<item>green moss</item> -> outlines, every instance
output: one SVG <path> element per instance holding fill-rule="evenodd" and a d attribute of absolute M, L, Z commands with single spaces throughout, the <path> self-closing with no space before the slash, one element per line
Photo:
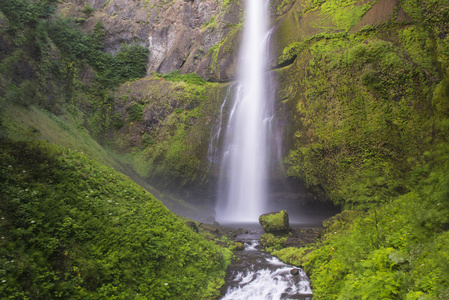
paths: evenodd
<path fill-rule="evenodd" d="M 363 15 L 371 8 L 375 1 L 371 1 L 362 5 L 354 5 L 358 2 L 353 0 L 342 1 L 336 0 L 334 1 L 325 1 L 321 6 L 321 11 L 323 14 L 331 16 L 334 26 L 345 31 L 349 31 L 349 29 L 357 24 L 360 20 Z"/>
<path fill-rule="evenodd" d="M 272 251 L 271 254 L 276 256 L 280 258 L 281 260 L 287 263 L 297 266 L 302 266 L 305 261 L 307 261 L 307 254 L 315 247 L 311 246 L 310 246 L 298 248 L 293 247 L 289 247 Z"/>
<path fill-rule="evenodd" d="M 176 82 L 184 82 L 190 84 L 199 85 L 203 85 L 207 82 L 198 75 L 194 73 L 180 74 L 179 70 L 176 70 L 163 75 L 156 75 L 156 77 L 161 77 L 165 79 L 166 80 Z"/>
<path fill-rule="evenodd" d="M 176 185 L 177 187 L 195 182 L 201 182 L 208 179 L 206 175 L 210 170 L 206 161 L 208 141 L 210 134 L 210 121 L 216 112 L 216 107 L 220 105 L 223 86 L 205 82 L 196 75 L 188 76 L 174 72 L 165 79 L 160 75 L 126 84 L 121 87 L 116 96 L 116 105 L 118 113 L 134 101 L 145 103 L 145 113 L 140 120 L 136 121 L 132 124 L 126 124 L 118 132 L 112 131 L 114 135 L 113 146 L 122 153 L 131 153 L 128 157 L 141 176 L 149 177 L 163 185 Z M 122 100 L 124 95 L 128 95 L 126 104 Z M 146 129 L 142 133 L 142 128 Z"/>
<path fill-rule="evenodd" d="M 259 217 L 259 222 L 262 226 L 265 232 L 270 233 L 287 233 L 290 231 L 289 220 L 287 212 L 283 209 L 282 211 L 275 213 L 264 214 Z"/>
<path fill-rule="evenodd" d="M 213 46 L 208 50 L 208 55 L 212 56 L 212 61 L 209 67 L 211 74 L 216 75 L 214 76 L 220 81 L 220 74 L 221 74 L 219 58 L 225 53 L 231 51 L 236 51 L 236 40 L 239 36 L 242 29 L 243 23 L 238 23 L 240 24 L 235 24 L 223 40 Z"/>
<path fill-rule="evenodd" d="M 413 162 L 398 158 L 420 156 L 419 152 L 430 140 L 424 137 L 432 125 L 428 120 L 432 110 L 430 100 L 432 94 L 429 89 L 429 75 L 437 73 L 435 68 L 429 67 L 427 71 L 409 61 L 409 57 L 391 42 L 377 38 L 372 31 L 353 35 L 336 35 L 313 39 L 303 43 L 297 48 L 303 64 L 294 66 L 304 68 L 304 72 L 298 73 L 298 87 L 294 89 L 298 101 L 296 105 L 298 128 L 295 134 L 297 145 L 296 149 L 292 150 L 288 159 L 290 165 L 289 174 L 302 177 L 309 186 L 322 186 L 334 200 L 350 203 L 368 204 L 386 200 L 391 196 L 406 190 L 405 177 Z"/>

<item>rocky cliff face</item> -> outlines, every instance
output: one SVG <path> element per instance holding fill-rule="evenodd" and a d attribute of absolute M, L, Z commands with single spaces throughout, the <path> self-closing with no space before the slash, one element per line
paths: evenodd
<path fill-rule="evenodd" d="M 85 1 L 72 0 L 63 2 L 58 8 L 58 12 L 65 16 L 71 16 L 77 19 L 85 30 L 92 30 L 97 22 L 101 21 L 104 25 L 105 31 L 105 51 L 116 52 L 122 44 L 138 43 L 147 46 L 151 53 L 148 63 L 148 72 L 167 73 L 178 69 L 183 73 L 190 73 L 195 72 L 208 81 L 227 81 L 233 78 L 235 71 L 234 65 L 238 42 L 240 25 L 243 15 L 239 1 L 220 1 L 210 0 L 196 1 L 175 0 L 170 2 L 159 0 L 144 0 L 140 1 L 126 0 L 89 0 Z"/>

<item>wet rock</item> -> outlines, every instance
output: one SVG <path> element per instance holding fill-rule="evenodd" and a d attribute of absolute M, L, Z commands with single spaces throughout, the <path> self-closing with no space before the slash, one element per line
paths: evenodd
<path fill-rule="evenodd" d="M 245 248 L 243 243 L 239 242 L 234 242 L 233 245 L 234 245 L 234 249 L 240 251 L 244 250 Z"/>
<path fill-rule="evenodd" d="M 197 231 L 199 231 L 197 226 L 195 222 L 190 220 L 186 222 L 187 226 L 191 228 L 191 229 L 197 233 L 199 232 Z"/>
<path fill-rule="evenodd" d="M 287 211 L 283 210 L 278 212 L 273 212 L 264 214 L 259 217 L 259 222 L 262 226 L 265 232 L 267 233 L 282 234 L 290 232 L 291 230 L 289 223 L 289 219 Z"/>
<path fill-rule="evenodd" d="M 207 224 L 202 224 L 202 227 L 204 230 L 214 234 L 218 234 L 220 232 L 218 228 L 215 226 Z"/>
<path fill-rule="evenodd" d="M 299 275 L 299 269 L 293 268 L 295 269 L 290 270 L 290 274 L 293 275 Z"/>

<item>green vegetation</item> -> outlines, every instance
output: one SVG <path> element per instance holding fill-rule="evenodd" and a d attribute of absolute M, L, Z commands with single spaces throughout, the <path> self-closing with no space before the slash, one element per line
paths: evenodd
<path fill-rule="evenodd" d="M 217 25 L 216 21 L 215 16 L 212 16 L 209 21 L 206 22 L 201 25 L 201 28 L 204 29 L 210 28 L 212 31 L 215 30 L 216 25 Z"/>
<path fill-rule="evenodd" d="M 217 287 L 221 285 L 225 270 L 230 261 L 230 253 L 203 239 L 189 228 L 150 194 L 124 176 L 109 168 L 98 165 L 81 154 L 44 143 L 19 143 L 3 139 L 0 148 L 0 189 L 2 196 L 0 203 L 0 281 L 0 293 L 6 298 L 65 298 L 116 299 L 181 298 L 198 299 L 213 296 Z"/>
<path fill-rule="evenodd" d="M 325 225 L 326 233 L 319 243 L 302 248 L 286 248 L 273 253 L 289 263 L 303 266 L 311 278 L 314 290 L 314 297 L 322 299 L 444 299 L 448 297 L 449 275 L 449 255 L 447 226 L 449 213 L 449 150 L 446 146 L 428 155 L 429 164 L 415 172 L 414 176 L 420 182 L 412 192 L 396 197 L 381 207 L 364 212 L 356 211 L 346 211 Z"/>
<path fill-rule="evenodd" d="M 140 121 L 142 120 L 142 116 L 145 105 L 146 104 L 140 103 L 132 103 L 131 105 L 126 108 L 126 110 L 129 114 L 129 120 L 132 121 Z"/>
<path fill-rule="evenodd" d="M 298 74 L 297 83 L 284 88 L 292 93 L 297 100 L 293 107 L 297 112 L 296 119 L 298 126 L 295 135 L 296 146 L 287 159 L 290 175 L 300 177 L 310 186 L 321 186 L 334 201 L 342 204 L 368 207 L 387 201 L 389 197 L 396 196 L 409 190 L 407 179 L 414 168 L 423 163 L 422 158 L 425 151 L 431 149 L 440 142 L 447 131 L 445 117 L 448 107 L 442 101 L 441 87 L 446 86 L 446 79 L 440 75 L 444 67 L 433 59 L 433 49 L 424 47 L 422 40 L 427 40 L 431 46 L 430 34 L 420 26 L 404 27 L 393 23 L 393 29 L 387 24 L 372 30 L 350 35 L 345 34 L 318 36 L 302 42 L 298 56 L 299 67 L 304 68 L 304 72 Z M 380 37 L 389 30 L 393 30 L 404 44 L 400 47 Z"/>
<path fill-rule="evenodd" d="M 56 1 L 3 0 L 0 10 L 0 102 L 2 107 L 0 156 L 0 218 L 0 294 L 12 298 L 180 298 L 192 299 L 212 297 L 221 282 L 231 254 L 204 240 L 214 237 L 209 233 L 196 234 L 150 195 L 120 175 L 87 159 L 83 155 L 42 143 L 28 143 L 39 139 L 81 150 L 89 157 L 120 169 L 112 154 L 93 141 L 89 134 L 123 154 L 140 174 L 168 186 L 196 184 L 209 180 L 210 166 L 206 160 L 208 140 L 226 87 L 206 82 L 195 74 L 181 74 L 177 71 L 145 79 L 148 50 L 138 44 L 125 45 L 114 55 L 103 52 L 104 27 L 99 21 L 92 32 L 84 33 L 76 26 L 94 11 L 86 3 L 80 20 L 62 19 L 52 15 Z M 307 0 L 302 7 L 298 2 L 278 1 L 278 14 L 292 6 L 281 26 L 281 54 L 277 63 L 295 62 L 277 71 L 280 81 L 277 95 L 288 123 L 289 153 L 286 159 L 288 175 L 302 179 L 309 187 L 325 192 L 328 198 L 347 209 L 325 225 L 326 232 L 318 243 L 301 248 L 282 249 L 285 239 L 266 234 L 262 242 L 284 260 L 304 267 L 311 277 L 315 299 L 445 299 L 449 297 L 448 217 L 449 177 L 447 137 L 449 133 L 449 8 L 443 0 L 400 0 L 389 21 L 366 26 L 360 22 L 374 2 Z M 222 41 L 210 48 L 204 58 L 210 60 L 210 71 L 215 80 L 220 80 L 222 59 L 226 53 L 235 53 L 242 24 L 235 24 Z M 235 249 L 242 247 L 223 237 L 216 241 Z M 228 0 L 220 2 L 223 10 L 234 9 Z M 218 21 L 212 17 L 204 26 L 213 27 Z M 28 141 L 21 144 L 5 138 Z"/>
<path fill-rule="evenodd" d="M 221 69 L 219 71 L 219 61 L 218 61 L 220 52 L 222 54 L 236 49 L 236 42 L 240 35 L 241 31 L 243 27 L 243 22 L 238 24 L 233 24 L 231 29 L 224 39 L 208 49 L 208 53 L 212 58 L 212 62 L 209 67 L 211 74 L 214 74 L 217 79 L 220 80 Z"/>
<path fill-rule="evenodd" d="M 104 31 L 102 22 L 97 23 L 93 32 L 87 35 L 81 32 L 71 19 L 57 19 L 54 21 L 42 22 L 40 26 L 48 32 L 48 36 L 67 57 L 80 63 L 86 61 L 97 70 L 96 79 L 102 88 L 115 86 L 126 81 L 143 77 L 146 73 L 146 64 L 149 53 L 147 48 L 138 44 L 122 45 L 119 52 L 115 55 L 102 52 L 103 45 Z"/>
<path fill-rule="evenodd" d="M 284 210 L 281 211 L 276 213 L 274 213 L 264 214 L 259 217 L 259 222 L 262 226 L 265 232 L 268 233 L 286 233 L 290 231 L 289 220 L 288 213 Z"/>
<path fill-rule="evenodd" d="M 208 142 L 210 134 L 211 119 L 215 118 L 225 92 L 225 87 L 212 83 L 208 83 L 195 74 L 180 74 L 178 70 L 164 75 L 154 73 L 152 77 L 123 84 L 116 92 L 116 110 L 125 121 L 125 125 L 117 132 L 112 131 L 114 138 L 109 140 L 111 147 L 122 153 L 127 153 L 128 161 L 143 177 L 147 177 L 161 185 L 178 188 L 188 184 L 201 184 L 210 179 L 207 175 L 211 168 L 207 160 Z"/>
<path fill-rule="evenodd" d="M 263 246 L 265 251 L 270 252 L 271 252 L 282 249 L 285 245 L 287 241 L 287 236 L 281 236 L 283 237 L 276 236 L 271 233 L 266 233 L 261 236 L 260 240 L 260 244 Z"/>
<path fill-rule="evenodd" d="M 280 76 L 280 96 L 292 112 L 293 146 L 286 160 L 289 175 L 303 179 L 309 187 L 324 190 L 330 199 L 344 207 L 343 213 L 325 224 L 326 232 L 318 243 L 301 248 L 287 248 L 273 252 L 284 260 L 304 267 L 311 279 L 315 299 L 445 299 L 449 297 L 449 260 L 448 235 L 449 149 L 447 145 L 449 105 L 447 101 L 449 56 L 448 27 L 440 25 L 449 23 L 448 5 L 442 1 L 411 1 L 403 0 L 392 14 L 390 21 L 350 33 L 354 22 L 339 25 L 344 32 L 330 33 L 324 26 L 322 32 L 293 43 L 286 47 L 280 60 L 284 62 L 296 57 L 294 64 L 278 72 Z M 304 14 L 322 12 L 326 6 L 334 24 L 338 24 L 339 9 L 333 1 L 312 1 Z M 404 9 L 399 19 L 399 9 Z"/>
<path fill-rule="evenodd" d="M 181 75 L 179 70 L 176 70 L 163 75 L 156 75 L 157 77 L 161 77 L 165 79 L 166 80 L 174 82 L 184 82 L 190 84 L 199 85 L 203 85 L 207 82 L 198 75 L 194 73 L 189 73 L 183 74 Z"/>

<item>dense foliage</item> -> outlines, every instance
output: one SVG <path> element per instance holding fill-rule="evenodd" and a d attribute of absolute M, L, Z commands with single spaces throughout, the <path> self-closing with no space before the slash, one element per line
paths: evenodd
<path fill-rule="evenodd" d="M 146 75 L 146 64 L 149 51 L 146 47 L 136 44 L 126 45 L 122 45 L 119 52 L 114 55 L 108 53 L 102 52 L 104 33 L 103 24 L 100 22 L 97 23 L 93 32 L 89 34 L 83 33 L 72 19 L 58 19 L 51 21 L 43 21 L 40 25 L 47 33 L 50 38 L 63 53 L 67 58 L 81 62 L 86 61 L 98 71 L 96 74 L 96 80 L 100 83 L 100 87 L 111 87 L 129 80 L 139 78 Z"/>
<path fill-rule="evenodd" d="M 356 211 L 345 211 L 325 224 L 326 232 L 323 238 L 319 243 L 302 248 L 286 248 L 273 253 L 284 260 L 294 264 L 303 266 L 311 278 L 315 299 L 447 299 L 449 295 L 449 168 L 449 149 L 445 146 L 427 155 L 430 163 L 414 172 L 416 187 L 411 192 L 393 199 L 389 203 L 366 212 Z"/>
<path fill-rule="evenodd" d="M 122 299 L 199 299 L 211 296 L 222 281 L 226 267 L 230 259 L 230 253 L 203 239 L 147 192 L 124 176 L 89 160 L 81 153 L 58 148 L 42 143 L 27 144 L 2 140 L 0 144 L 0 191 L 2 196 L 0 200 L 0 295 L 9 299 L 53 299 L 57 298 Z"/>
<path fill-rule="evenodd" d="M 433 0 L 423 1 L 407 0 L 399 1 L 388 22 L 367 26 L 355 32 L 335 20 L 353 1 L 308 1 L 304 14 L 311 13 L 321 22 L 330 21 L 325 15 L 333 17 L 331 27 L 340 31 L 326 30 L 290 44 L 284 51 L 281 61 L 296 58 L 295 63 L 279 74 L 297 80 L 280 83 L 282 91 L 291 96 L 289 106 L 297 113 L 292 117 L 295 125 L 294 144 L 287 159 L 290 175 L 302 178 L 309 186 L 323 189 L 331 199 L 348 209 L 325 225 L 326 233 L 318 244 L 302 248 L 287 248 L 275 252 L 281 259 L 303 266 L 311 277 L 315 299 L 447 299 L 449 295 L 449 250 L 448 246 L 449 204 L 449 151 L 447 137 L 449 133 L 449 86 L 448 82 L 449 52 L 449 7 L 445 1 Z"/>

